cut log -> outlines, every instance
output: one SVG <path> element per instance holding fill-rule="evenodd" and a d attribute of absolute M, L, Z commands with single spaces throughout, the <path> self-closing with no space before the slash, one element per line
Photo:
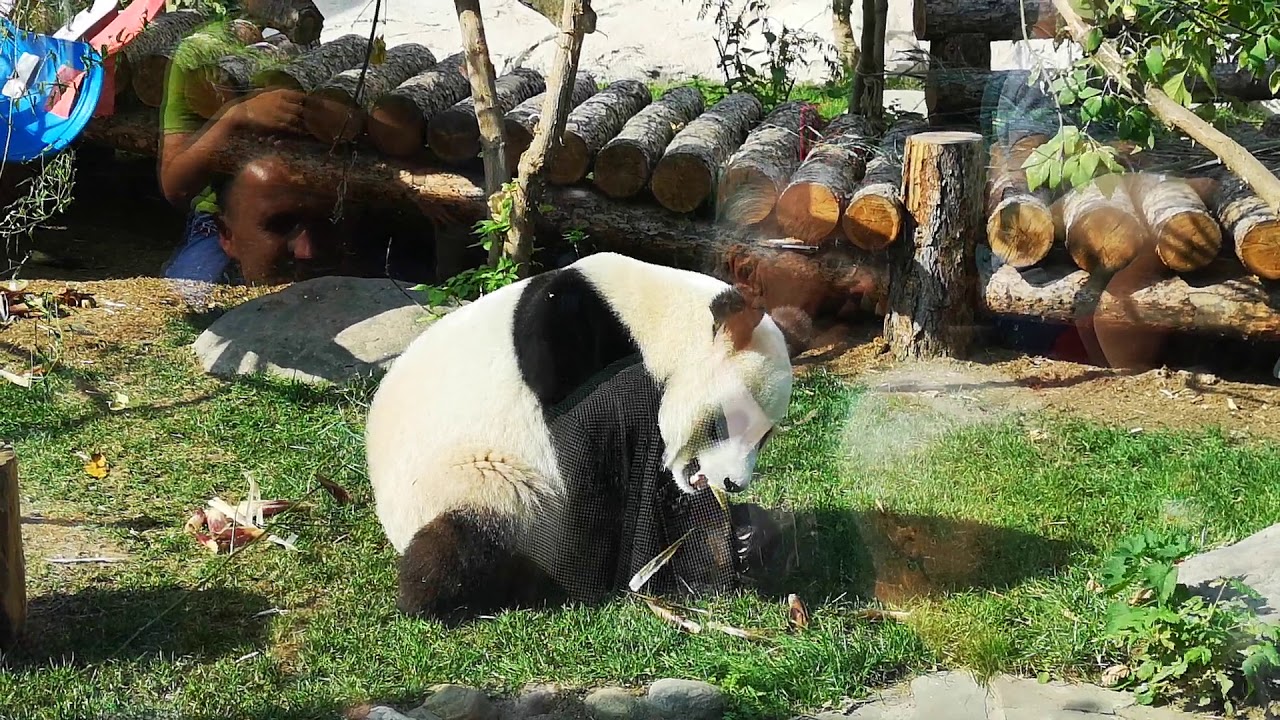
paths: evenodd
<path fill-rule="evenodd" d="M 1212 211 L 1232 238 L 1235 255 L 1248 271 L 1266 280 L 1280 280 L 1280 219 L 1246 182 L 1233 175 L 1221 173 L 1217 191 L 1212 195 L 1210 204 Z"/>
<path fill-rule="evenodd" d="M 347 34 L 305 53 L 280 66 L 262 70 L 255 74 L 252 82 L 259 87 L 291 89 L 309 93 L 342 71 L 363 66 L 366 55 L 370 50 L 368 38 L 355 34 Z"/>
<path fill-rule="evenodd" d="M 307 95 L 304 105 L 303 118 L 306 129 L 314 137 L 323 142 L 350 142 L 363 132 L 367 112 L 375 99 L 392 90 L 410 78 L 433 67 L 437 61 L 434 55 L 426 46 L 414 43 L 404 43 L 388 49 L 384 62 L 364 70 L 364 84 L 360 86 L 363 67 L 355 67 L 342 71 Z"/>
<path fill-rule="evenodd" d="M 1167 268 L 1176 272 L 1192 272 L 1205 267 L 1219 255 L 1222 242 L 1222 233 L 1217 219 L 1211 215 L 1194 187 L 1185 180 L 1161 174 L 1139 173 L 1131 175 L 1128 183 L 1131 198 L 1145 222 L 1157 255 Z"/>
<path fill-rule="evenodd" d="M 745 226 L 758 224 L 772 213 L 780 194 L 784 190 L 823 126 L 817 107 L 808 102 L 790 101 L 779 104 L 748 136 L 743 144 L 728 160 L 718 187 L 718 217 L 734 225 Z"/>
<path fill-rule="evenodd" d="M 606 143 L 617 135 L 631 118 L 652 102 L 652 93 L 644 83 L 631 79 L 621 79 L 612 83 L 600 92 L 574 108 L 568 117 L 560 145 L 549 159 L 546 175 L 551 184 L 564 185 L 576 183 L 586 176 L 594 159 Z"/>
<path fill-rule="evenodd" d="M 912 113 L 903 115 L 884 135 L 876 156 L 868 162 L 864 176 L 849 201 L 841 219 L 841 228 L 848 240 L 856 246 L 869 251 L 883 250 L 898 239 L 905 221 L 905 210 L 901 202 L 902 161 L 906 138 L 928 129 L 927 121 L 920 115 Z"/>
<path fill-rule="evenodd" d="M 241 18 L 232 19 L 228 26 L 228 32 L 238 43 L 248 46 L 265 41 L 260 27 L 251 21 Z"/>
<path fill-rule="evenodd" d="M 654 168 L 668 145 L 677 132 L 705 111 L 704 99 L 697 87 L 683 86 L 670 89 L 660 98 L 641 110 L 626 123 L 618 134 L 606 143 L 596 156 L 594 171 L 594 186 L 613 199 L 630 197 L 641 191 L 649 181 Z"/>
<path fill-rule="evenodd" d="M 198 27 L 209 20 L 209 16 L 203 11 L 192 9 L 183 9 L 158 14 L 151 23 L 129 43 L 124 46 L 123 53 L 128 63 L 131 87 L 141 102 L 150 107 L 160 107 L 163 101 L 169 64 L 182 41 Z"/>
<path fill-rule="evenodd" d="M 247 16 L 265 26 L 277 29 L 295 44 L 308 45 L 319 40 L 323 32 L 324 18 L 312 0 L 244 0 L 241 7 Z"/>
<path fill-rule="evenodd" d="M 21 527 L 21 516 L 17 459 L 12 447 L 7 445 L 0 445 L 0 651 L 9 651 L 15 647 L 21 636 L 25 626 L 27 611 L 25 579 L 25 563 Z"/>
<path fill-rule="evenodd" d="M 1022 165 L 1034 150 L 1049 139 L 1040 133 L 1023 137 L 1006 150 L 999 144 L 992 144 L 986 196 L 986 230 L 988 243 L 994 254 L 1004 262 L 1018 268 L 1030 267 L 1042 261 L 1053 247 L 1056 237 L 1055 219 L 1052 212 L 1053 194 L 1048 188 L 1042 186 L 1031 192 Z"/>
<path fill-rule="evenodd" d="M 525 100 L 504 115 L 504 131 L 506 138 L 506 149 L 509 166 L 515 169 L 519 162 L 520 156 L 530 147 L 546 98 L 546 91 Z M 576 74 L 569 102 L 571 109 L 578 107 L 598 92 L 598 85 L 593 75 L 586 71 L 581 71 Z"/>
<path fill-rule="evenodd" d="M 954 126 L 976 126 L 980 125 L 981 103 L 969 103 L 975 72 L 985 72 L 991 70 L 991 42 L 984 34 L 965 33 L 952 35 L 932 42 L 925 82 L 924 95 L 930 123 L 935 128 Z"/>
<path fill-rule="evenodd" d="M 1150 237 L 1127 190 L 1127 174 L 1106 174 L 1098 177 L 1088 184 L 1072 189 L 1060 201 L 1066 247 L 1077 267 L 1090 273 L 1115 273 L 1127 265 L 1150 244 Z"/>
<path fill-rule="evenodd" d="M 184 86 L 185 99 L 192 110 L 207 120 L 226 104 L 253 89 L 252 76 L 270 63 L 280 62 L 302 53 L 302 46 L 293 43 L 282 35 L 274 35 L 280 40 L 265 40 L 248 46 L 245 53 L 225 56 L 212 65 L 195 68 L 189 71 Z"/>
<path fill-rule="evenodd" d="M 967 132 L 925 132 L 907 138 L 904 156 L 903 201 L 915 224 L 911 242 L 899 244 L 891 254 L 889 265 L 889 312 L 885 317 L 884 336 L 895 359 L 902 361 L 942 356 L 961 358 L 968 354 L 974 334 L 974 312 L 977 301 L 976 239 L 982 229 L 984 197 L 984 144 L 980 134 Z"/>
<path fill-rule="evenodd" d="M 437 113 L 429 122 L 427 128 L 428 145 L 437 156 L 447 163 L 457 165 L 474 159 L 480 152 L 479 126 L 475 115 L 474 97 L 470 95 L 449 108 Z M 495 80 L 495 107 L 503 117 L 520 103 L 547 90 L 543 74 L 528 68 L 517 68 Z"/>
<path fill-rule="evenodd" d="M 914 0 L 913 26 L 916 40 L 941 41 L 950 36 L 969 33 L 982 33 L 991 41 L 1008 40 L 1020 40 L 1024 38 L 1023 14 L 1025 10 L 1026 38 L 1052 38 L 1059 22 L 1052 0 L 1020 0 L 1011 0 Z"/>
<path fill-rule="evenodd" d="M 781 229 L 789 236 L 811 245 L 819 244 L 837 229 L 845 206 L 864 174 L 874 132 L 872 124 L 861 115 L 846 113 L 834 119 L 825 129 L 818 143 L 792 175 L 789 183 L 779 197 L 776 210 Z"/>
<path fill-rule="evenodd" d="M 691 212 L 715 194 L 721 166 L 745 139 L 752 126 L 759 121 L 763 113 L 763 107 L 759 100 L 747 93 L 740 92 L 728 95 L 676 133 L 654 170 L 650 183 L 651 192 L 662 206 L 676 212 Z"/>
<path fill-rule="evenodd" d="M 454 105 L 470 95 L 471 90 L 465 66 L 465 55 L 457 53 L 440 61 L 436 66 L 405 81 L 395 88 L 375 100 L 367 124 L 367 132 L 374 146 L 384 154 L 394 157 L 408 157 L 426 148 L 426 125 L 438 113 Z"/>
<path fill-rule="evenodd" d="M 1183 333 L 1190 332 L 1262 340 L 1280 340 L 1280 289 L 1248 272 L 1236 262 L 1222 257 L 1199 272 L 1194 285 L 1174 274 L 1131 291 L 1127 288 L 1118 296 L 1100 289 L 1090 274 L 1065 263 L 1021 272 L 1010 266 L 995 267 L 999 263 L 980 248 L 978 266 L 981 277 L 983 306 L 990 314 L 1072 324 L 1080 317 L 1092 317 L 1094 322 L 1108 322 L 1118 325 Z"/>

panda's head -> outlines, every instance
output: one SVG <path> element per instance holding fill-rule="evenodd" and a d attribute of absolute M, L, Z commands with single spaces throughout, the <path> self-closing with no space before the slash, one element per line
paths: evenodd
<path fill-rule="evenodd" d="M 709 305 L 708 346 L 687 348 L 686 359 L 666 380 L 659 416 L 659 426 L 665 446 L 664 462 L 680 489 L 691 494 L 709 486 L 732 492 L 741 492 L 751 485 L 758 455 L 787 412 L 792 388 L 792 374 L 787 345 L 782 333 L 769 315 L 750 305 L 736 289 L 726 288 Z"/>

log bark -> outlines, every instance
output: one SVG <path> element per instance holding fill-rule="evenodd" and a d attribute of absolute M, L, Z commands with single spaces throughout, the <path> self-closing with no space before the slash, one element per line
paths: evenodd
<path fill-rule="evenodd" d="M 804 102 L 790 101 L 779 104 L 748 136 L 743 144 L 728 160 L 718 187 L 718 217 L 732 224 L 744 226 L 758 224 L 772 213 L 778 199 L 796 169 L 805 158 L 806 152 L 823 127 L 817 106 Z"/>
<path fill-rule="evenodd" d="M 197 28 L 209 20 L 209 16 L 201 10 L 182 9 L 160 14 L 121 51 L 129 65 L 129 80 L 135 95 L 148 107 L 159 107 L 163 102 L 168 69 L 174 54 L 183 40 Z"/>
<path fill-rule="evenodd" d="M 1237 177 L 1224 173 L 1219 173 L 1220 181 L 1210 200 L 1211 210 L 1230 235 L 1235 255 L 1248 271 L 1266 280 L 1280 280 L 1280 215 L 1270 209 L 1247 184 Z"/>
<path fill-rule="evenodd" d="M 248 46 L 265 41 L 260 27 L 247 19 L 237 18 L 231 21 L 228 26 L 228 31 L 231 36 L 237 40 L 240 44 Z"/>
<path fill-rule="evenodd" d="M 1025 29 L 1028 38 L 1052 38 L 1059 21 L 1052 0 L 914 0 L 913 22 L 916 39 L 930 41 L 944 40 L 949 36 L 967 33 L 982 33 L 992 40 L 1023 40 Z M 1022 24 L 1023 17 L 1020 3 L 1025 10 L 1026 26 Z"/>
<path fill-rule="evenodd" d="M 954 34 L 932 42 L 924 91 L 930 124 L 936 128 L 952 126 L 980 126 L 981 102 L 972 104 L 969 88 L 973 86 L 975 72 L 989 72 L 991 68 L 991 43 L 986 35 L 978 33 Z"/>
<path fill-rule="evenodd" d="M 17 459 L 12 447 L 7 445 L 0 445 L 0 650 L 9 651 L 15 647 L 22 635 L 26 623 L 27 607 L 25 580 L 25 563 L 21 530 L 21 516 Z"/>
<path fill-rule="evenodd" d="M 586 176 L 594 159 L 606 143 L 617 135 L 631 118 L 652 102 L 652 94 L 644 83 L 630 79 L 621 79 L 612 83 L 603 90 L 572 110 L 566 121 L 564 135 L 547 168 L 547 178 L 552 184 L 565 185 L 576 183 Z"/>
<path fill-rule="evenodd" d="M 640 192 L 649 181 L 654 168 L 677 132 L 705 111 L 703 94 L 695 87 L 683 86 L 668 90 L 663 96 L 640 111 L 628 121 L 617 135 L 606 143 L 596 156 L 594 171 L 594 184 L 600 191 L 613 198 L 630 197 Z"/>
<path fill-rule="evenodd" d="M 361 87 L 362 66 L 342 71 L 309 93 L 304 104 L 303 121 L 308 132 L 321 142 L 350 142 L 364 131 L 367 112 L 375 100 L 409 79 L 433 67 L 437 61 L 434 55 L 426 46 L 414 43 L 405 43 L 389 48 L 383 63 L 368 67 Z"/>
<path fill-rule="evenodd" d="M 979 267 L 983 307 L 994 315 L 1031 318 L 1051 322 L 1074 323 L 1078 317 L 1091 316 L 1095 322 L 1183 333 L 1190 332 L 1264 340 L 1280 340 L 1280 290 L 1250 273 L 1233 261 L 1220 259 L 1198 273 L 1194 284 L 1172 274 L 1117 296 L 1100 288 L 1089 273 L 1063 264 L 1021 272 L 1010 266 L 999 266 L 993 257 L 979 249 Z"/>
<path fill-rule="evenodd" d="M 563 8 L 564 0 L 518 0 L 519 3 L 537 12 L 545 17 L 558 27 L 564 12 Z M 595 32 L 597 18 L 593 9 L 586 7 L 583 16 L 584 34 L 590 34 Z"/>
<path fill-rule="evenodd" d="M 962 358 L 968 354 L 974 333 L 974 317 L 978 286 L 975 250 L 983 219 L 983 191 L 984 149 L 981 135 L 965 132 L 929 132 L 912 135 L 905 143 L 903 201 L 914 222 L 912 242 L 899 244 L 889 259 L 889 314 L 885 317 L 884 336 L 897 361 L 943 356 Z"/>
<path fill-rule="evenodd" d="M 1196 190 L 1186 180 L 1161 174 L 1139 173 L 1131 175 L 1128 183 L 1131 197 L 1144 220 L 1158 256 L 1167 268 L 1176 272 L 1192 272 L 1205 267 L 1219 255 L 1222 242 L 1221 229 L 1216 218 L 1211 215 Z"/>
<path fill-rule="evenodd" d="M 503 122 L 506 141 L 507 162 L 513 168 L 518 165 L 522 154 L 530 147 L 548 93 L 543 92 L 524 101 L 505 114 Z M 584 71 L 578 73 L 574 81 L 569 101 L 570 109 L 578 107 L 598 92 L 598 85 L 592 73 Z"/>
<path fill-rule="evenodd" d="M 1000 144 L 992 144 L 986 196 L 986 231 L 988 243 L 992 251 L 1000 260 L 1017 268 L 1030 267 L 1042 261 L 1054 246 L 1056 235 L 1055 220 L 1051 209 L 1054 197 L 1051 191 L 1043 186 L 1030 192 L 1022 165 L 1034 150 L 1050 138 L 1042 134 L 1031 134 L 1016 142 L 1006 151 Z"/>
<path fill-rule="evenodd" d="M 876 157 L 869 161 L 863 178 L 851 197 L 841 218 L 841 229 L 852 244 L 868 251 L 882 250 L 897 241 L 905 220 L 905 211 L 901 199 L 903 153 L 906 140 L 909 136 L 927 129 L 927 120 L 916 114 L 906 114 L 885 133 Z"/>
<path fill-rule="evenodd" d="M 283 65 L 262 70 L 255 74 L 252 82 L 257 86 L 267 88 L 286 88 L 309 93 L 342 71 L 363 66 L 366 55 L 370 50 L 368 38 L 355 34 L 347 34 L 302 54 Z"/>
<path fill-rule="evenodd" d="M 749 131 L 760 119 L 763 113 L 763 106 L 753 95 L 739 92 L 728 95 L 676 133 L 654 170 L 649 186 L 654 196 L 663 207 L 676 212 L 691 212 L 715 193 L 722 164 L 745 139 Z"/>
<path fill-rule="evenodd" d="M 472 96 L 462 100 L 453 106 L 436 114 L 428 124 L 427 131 L 428 145 L 437 156 L 447 163 L 457 165 L 473 160 L 481 149 L 479 124 L 476 117 L 474 87 L 473 81 Z M 497 79 L 494 85 L 493 111 L 498 115 L 500 127 L 503 117 L 522 102 L 547 90 L 546 82 L 540 72 L 526 68 L 516 68 L 511 72 Z"/>
<path fill-rule="evenodd" d="M 852 78 L 858 66 L 860 57 L 860 51 L 858 43 L 854 35 L 851 20 L 852 0 L 832 0 L 832 32 L 841 66 L 841 70 L 847 78 Z"/>
<path fill-rule="evenodd" d="M 1122 269 L 1150 246 L 1150 236 L 1127 190 L 1127 175 L 1107 174 L 1098 177 L 1088 184 L 1073 189 L 1061 199 L 1061 212 L 1067 250 L 1076 266 L 1090 273 L 1112 274 Z"/>
<path fill-rule="evenodd" d="M 1104 40 L 1093 55 L 1095 62 L 1125 90 L 1132 96 L 1145 99 L 1153 113 L 1165 125 L 1178 128 L 1220 158 L 1225 166 L 1250 185 L 1274 212 L 1280 212 L 1280 179 L 1247 150 L 1195 114 L 1189 109 L 1175 102 L 1159 88 L 1149 84 L 1142 87 L 1140 92 L 1131 82 L 1126 72 L 1126 64 L 1112 43 Z M 1071 5 L 1069 0 L 1052 0 L 1073 38 L 1082 43 L 1091 28 Z"/>
<path fill-rule="evenodd" d="M 564 0 L 556 53 L 552 66 L 545 103 L 529 151 L 521 155 L 516 179 L 510 195 L 512 211 L 506 251 L 516 265 L 518 277 L 527 277 L 532 274 L 531 261 L 534 236 L 533 219 L 540 214 L 536 209 L 544 194 L 543 171 L 545 164 L 552 160 L 558 138 L 563 136 L 576 84 L 582 42 L 586 27 L 586 13 L 590 6 L 589 0 Z"/>
<path fill-rule="evenodd" d="M 271 62 L 279 62 L 302 53 L 302 47 L 289 41 L 282 35 L 276 35 L 277 41 L 262 41 L 248 46 L 247 53 L 225 56 L 210 66 L 193 69 L 188 75 L 184 85 L 185 98 L 192 110 L 205 119 L 212 117 L 226 104 L 248 92 L 253 88 L 252 76 Z"/>
<path fill-rule="evenodd" d="M 277 29 L 295 44 L 307 45 L 319 40 L 323 32 L 324 18 L 312 0 L 244 0 L 241 7 L 247 16 L 265 26 Z"/>
<path fill-rule="evenodd" d="M 367 131 L 371 141 L 380 152 L 393 157 L 408 157 L 426 148 L 426 128 L 431 118 L 469 96 L 471 91 L 463 53 L 456 53 L 438 62 L 436 66 L 407 80 L 375 100 L 367 122 Z"/>
<path fill-rule="evenodd" d="M 792 175 L 790 181 L 779 197 L 776 212 L 780 226 L 784 233 L 809 245 L 817 245 L 836 231 L 846 205 L 864 174 L 874 132 L 871 122 L 857 114 L 846 113 L 834 119 L 824 130 L 818 143 Z"/>

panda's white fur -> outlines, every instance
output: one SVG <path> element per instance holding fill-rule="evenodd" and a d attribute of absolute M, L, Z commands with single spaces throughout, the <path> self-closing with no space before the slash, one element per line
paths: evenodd
<path fill-rule="evenodd" d="M 367 464 L 379 519 L 392 546 L 403 554 L 419 531 L 443 513 L 463 508 L 481 508 L 521 522 L 537 513 L 540 500 L 562 489 L 556 451 L 544 417 L 545 406 L 528 383 L 516 350 L 516 308 L 534 280 L 526 279 L 495 291 L 440 318 L 409 345 L 382 380 L 369 409 L 366 430 Z M 639 349 L 645 366 L 663 388 L 657 419 L 666 450 L 664 462 L 683 491 L 691 492 L 704 481 L 734 492 L 749 486 L 761 438 L 785 416 L 791 393 L 791 369 L 784 336 L 768 315 L 757 314 L 746 340 L 742 325 L 723 324 L 713 335 L 713 302 L 732 287 L 709 275 L 647 263 L 612 253 L 596 253 L 559 270 L 580 273 L 616 315 Z M 717 406 L 725 409 L 728 437 L 709 447 L 693 447 L 696 426 Z"/>

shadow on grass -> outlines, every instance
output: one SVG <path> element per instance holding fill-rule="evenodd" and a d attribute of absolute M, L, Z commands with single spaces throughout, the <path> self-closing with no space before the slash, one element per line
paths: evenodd
<path fill-rule="evenodd" d="M 761 583 L 759 590 L 766 597 L 783 597 L 792 591 L 812 600 L 842 598 L 864 602 L 874 600 L 889 604 L 968 590 L 1003 590 L 1035 577 L 1051 574 L 1069 564 L 1073 557 L 1093 549 L 1081 543 L 1047 538 L 1032 533 L 963 519 L 897 513 L 872 509 L 867 511 L 807 510 L 778 520 L 786 529 L 785 547 L 776 555 L 767 577 L 775 580 Z M 784 561 L 792 564 L 789 573 L 781 566 Z"/>
<path fill-rule="evenodd" d="M 270 617 L 257 615 L 272 608 L 263 596 L 232 588 L 218 587 L 195 591 L 172 585 L 152 588 L 126 589 L 88 588 L 69 593 L 53 593 L 30 599 L 24 642 L 5 658 L 5 666 L 18 671 L 58 665 L 89 667 L 110 660 L 137 659 L 154 654 L 210 660 L 221 657 L 241 655 L 263 646 Z"/>

